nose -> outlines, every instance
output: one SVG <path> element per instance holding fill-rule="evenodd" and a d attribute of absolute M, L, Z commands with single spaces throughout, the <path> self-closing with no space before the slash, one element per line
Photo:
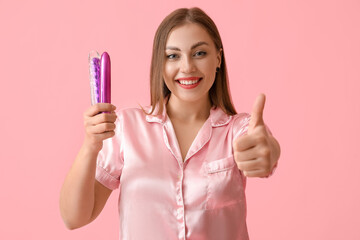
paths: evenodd
<path fill-rule="evenodd" d="M 194 63 L 192 59 L 190 58 L 192 57 L 183 57 L 181 60 L 180 67 L 180 71 L 184 73 L 190 73 L 194 71 L 195 71 L 196 68 Z"/>

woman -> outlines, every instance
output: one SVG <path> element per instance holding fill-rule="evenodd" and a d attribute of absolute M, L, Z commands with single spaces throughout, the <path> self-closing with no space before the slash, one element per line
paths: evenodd
<path fill-rule="evenodd" d="M 84 142 L 66 178 L 61 191 L 60 202 L 61 213 L 67 228 L 74 229 L 86 225 L 92 221 L 99 215 L 112 191 L 120 186 L 119 204 L 120 226 L 120 239 L 247 239 L 245 189 L 246 177 L 268 177 L 276 166 L 280 153 L 280 147 L 264 123 L 262 115 L 266 97 L 262 94 L 256 100 L 251 116 L 245 113 L 237 114 L 231 102 L 228 90 L 228 83 L 224 52 L 220 36 L 214 22 L 199 8 L 175 10 L 163 20 L 155 34 L 151 67 L 151 106 L 144 108 L 131 108 L 114 111 L 116 107 L 110 104 L 100 103 L 92 106 L 84 114 L 86 133 Z M 105 111 L 112 113 L 98 114 Z"/>

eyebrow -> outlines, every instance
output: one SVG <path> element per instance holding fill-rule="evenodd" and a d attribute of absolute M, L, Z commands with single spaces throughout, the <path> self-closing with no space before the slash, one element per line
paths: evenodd
<path fill-rule="evenodd" d="M 209 44 L 203 41 L 199 42 L 198 42 L 191 46 L 191 50 L 199 46 L 204 45 L 209 45 Z M 171 46 L 166 47 L 167 51 L 168 49 L 171 50 L 181 51 L 179 48 Z"/>

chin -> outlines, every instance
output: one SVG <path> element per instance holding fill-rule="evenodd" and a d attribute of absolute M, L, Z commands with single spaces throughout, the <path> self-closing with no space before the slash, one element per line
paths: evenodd
<path fill-rule="evenodd" d="M 197 96 L 192 95 L 194 96 L 189 96 L 190 94 L 187 96 L 182 95 L 182 96 L 177 95 L 173 94 L 171 95 L 174 95 L 179 101 L 183 101 L 184 102 L 197 104 L 198 103 L 203 102 L 203 98 L 208 97 L 208 95 L 204 96 L 200 96 L 200 98 L 197 94 Z"/>

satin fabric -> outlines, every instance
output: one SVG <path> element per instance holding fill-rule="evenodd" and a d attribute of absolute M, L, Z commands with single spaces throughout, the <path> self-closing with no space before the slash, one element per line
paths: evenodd
<path fill-rule="evenodd" d="M 115 137 L 104 140 L 103 148 L 98 154 L 96 174 L 96 179 L 105 186 L 113 190 L 120 187 L 118 206 L 120 222 L 120 240 L 166 240 L 177 239 L 200 240 L 249 240 L 246 222 L 246 205 L 245 192 L 246 178 L 237 167 L 233 157 L 232 143 L 235 138 L 247 132 L 250 115 L 244 112 L 230 117 L 219 108 L 211 108 L 209 117 L 199 131 L 186 156 L 183 161 L 173 126 L 166 113 L 166 108 L 164 104 L 164 113 L 160 115 L 145 115 L 140 108 L 130 108 L 117 110 L 116 131 Z"/>

